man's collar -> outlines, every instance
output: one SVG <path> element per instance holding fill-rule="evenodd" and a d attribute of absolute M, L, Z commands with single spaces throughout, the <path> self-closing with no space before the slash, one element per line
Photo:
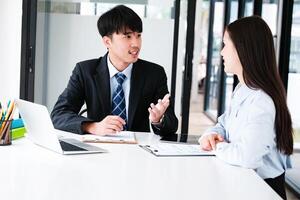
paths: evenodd
<path fill-rule="evenodd" d="M 107 56 L 107 62 L 110 78 L 114 77 L 115 75 L 116 74 L 120 72 L 120 70 L 119 72 L 116 68 L 111 62 L 109 58 L 109 53 Z M 121 71 L 127 78 L 128 79 L 130 80 L 131 76 L 132 69 L 133 65 L 131 62 L 123 71 Z"/>

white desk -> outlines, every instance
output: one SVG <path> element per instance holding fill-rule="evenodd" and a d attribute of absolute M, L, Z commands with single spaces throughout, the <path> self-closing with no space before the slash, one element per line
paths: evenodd
<path fill-rule="evenodd" d="M 149 200 L 161 200 L 170 199 L 175 200 L 204 199 L 229 200 L 240 199 L 271 199 L 281 199 L 263 180 L 258 177 L 254 171 L 228 165 L 214 157 L 156 157 L 136 145 L 112 144 L 97 144 L 110 151 L 109 153 L 99 154 L 73 155 L 61 155 L 35 145 L 26 138 L 15 140 L 11 146 L 0 147 L 0 198 L 4 200 L 48 200 L 56 199 L 77 200 L 81 199 L 88 200 Z M 137 137 L 140 144 L 153 143 L 158 141 L 159 137 L 149 133 L 137 133 Z"/>

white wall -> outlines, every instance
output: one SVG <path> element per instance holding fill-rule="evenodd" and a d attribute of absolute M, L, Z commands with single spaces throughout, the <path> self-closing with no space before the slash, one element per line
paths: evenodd
<path fill-rule="evenodd" d="M 44 44 L 45 49 L 44 62 L 39 66 L 36 65 L 36 68 L 44 68 L 46 71 L 45 76 L 43 80 L 43 84 L 46 84 L 41 91 L 35 91 L 37 95 L 42 92 L 45 99 L 45 103 L 50 111 L 53 107 L 59 96 L 67 85 L 69 79 L 72 71 L 77 63 L 83 60 L 97 58 L 104 54 L 106 50 L 102 45 L 102 40 L 97 30 L 96 24 L 98 17 L 92 16 L 84 16 L 68 14 L 48 14 L 48 27 L 46 27 L 48 32 L 48 37 Z"/>
<path fill-rule="evenodd" d="M 20 79 L 20 67 L 21 45 L 21 35 L 22 13 L 22 0 L 1 0 L 0 5 L 0 61 L 0 98 L 1 102 L 6 101 L 9 99 L 17 98 L 19 97 Z"/>

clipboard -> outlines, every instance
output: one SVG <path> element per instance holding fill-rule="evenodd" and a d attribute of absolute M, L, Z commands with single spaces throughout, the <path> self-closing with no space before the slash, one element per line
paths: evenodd
<path fill-rule="evenodd" d="M 90 143 L 106 143 L 125 144 L 137 144 L 137 139 L 136 141 L 135 133 L 130 131 L 122 131 L 115 134 L 107 135 L 103 136 L 93 135 L 91 134 L 85 135 L 81 138 L 83 142 Z"/>
<path fill-rule="evenodd" d="M 157 143 L 159 144 L 147 145 L 139 145 L 140 147 L 153 154 L 156 156 L 161 157 L 166 156 L 164 157 L 171 156 L 215 156 L 215 155 L 214 151 L 207 151 L 201 150 L 201 149 L 200 145 L 183 144 L 167 143 Z"/>

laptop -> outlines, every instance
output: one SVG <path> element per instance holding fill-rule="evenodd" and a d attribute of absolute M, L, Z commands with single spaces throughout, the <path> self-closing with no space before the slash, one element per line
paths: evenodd
<path fill-rule="evenodd" d="M 69 132 L 62 131 L 54 128 L 50 117 L 47 109 L 45 106 L 19 99 L 16 99 L 15 102 L 18 109 L 23 120 L 25 127 L 27 131 L 27 137 L 31 140 L 36 144 L 43 147 L 61 154 L 77 154 L 98 153 L 102 153 L 107 152 L 107 150 L 93 146 L 72 138 L 58 138 L 58 135 L 69 133 Z"/>

